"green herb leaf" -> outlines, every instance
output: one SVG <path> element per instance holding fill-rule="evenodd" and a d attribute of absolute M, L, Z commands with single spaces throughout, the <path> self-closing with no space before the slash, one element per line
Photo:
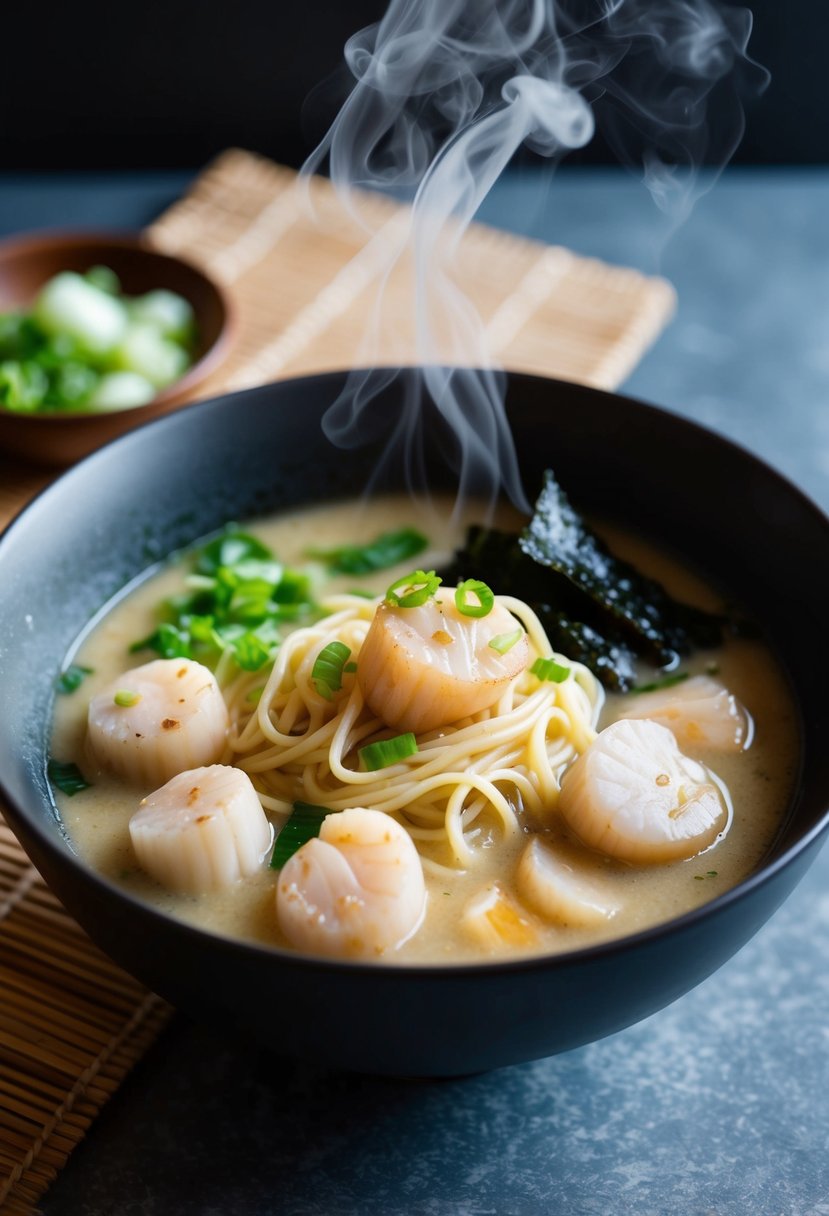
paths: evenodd
<path fill-rule="evenodd" d="M 150 636 L 132 645 L 132 650 L 151 649 L 165 658 L 193 658 L 213 668 L 224 653 L 243 671 L 256 671 L 272 660 L 280 644 L 282 623 L 305 623 L 319 612 L 312 598 L 310 577 L 304 572 L 285 568 L 264 543 L 232 526 L 195 553 L 193 571 L 185 577 L 186 592 L 167 599 L 159 610 L 166 618 Z"/>
<path fill-rule="evenodd" d="M 467 579 L 459 584 L 455 592 L 455 605 L 460 614 L 473 618 L 483 618 L 490 613 L 494 605 L 494 594 L 486 583 L 476 579 Z M 470 595 L 474 595 L 478 602 L 476 603 L 470 601 Z"/>
<path fill-rule="evenodd" d="M 537 658 L 529 669 L 539 680 L 560 683 L 567 679 L 571 671 L 569 667 L 559 664 L 553 659 Z"/>
<path fill-rule="evenodd" d="M 318 693 L 327 700 L 331 700 L 333 693 L 340 690 L 342 686 L 342 677 L 345 664 L 351 653 L 351 649 L 342 642 L 336 640 L 327 644 L 319 653 L 313 665 L 311 679 Z"/>
<path fill-rule="evenodd" d="M 629 691 L 634 694 L 644 693 L 666 689 L 676 685 L 684 681 L 689 678 L 689 672 L 677 672 L 655 681 L 642 685 L 636 686 Z"/>
<path fill-rule="evenodd" d="M 83 666 L 75 664 L 70 664 L 60 675 L 56 682 L 56 690 L 62 694 L 70 694 L 78 688 L 86 677 L 92 673 L 93 669 Z"/>
<path fill-rule="evenodd" d="M 367 771 L 377 771 L 404 760 L 418 752 L 418 747 L 414 733 L 408 732 L 389 739 L 378 741 L 361 747 L 358 752 L 361 761 Z"/>
<path fill-rule="evenodd" d="M 428 539 L 413 528 L 403 528 L 392 532 L 384 533 L 365 545 L 347 545 L 329 549 L 313 549 L 308 551 L 308 556 L 325 562 L 331 572 L 355 575 L 364 575 L 390 567 L 422 552 L 428 545 Z"/>
<path fill-rule="evenodd" d="M 328 808 L 298 801 L 293 803 L 293 811 L 281 829 L 276 840 L 270 862 L 270 869 L 281 869 L 290 857 L 305 843 L 319 834 L 324 818 L 332 812 Z"/>
<path fill-rule="evenodd" d="M 259 559 L 268 559 L 273 556 L 267 546 L 251 535 L 229 525 L 227 529 L 200 550 L 196 562 L 196 571 L 201 574 L 215 575 L 221 567 L 232 567 L 250 558 Z"/>
<path fill-rule="evenodd" d="M 228 643 L 236 662 L 241 669 L 250 672 L 257 671 L 267 663 L 271 657 L 273 652 L 272 646 L 256 632 L 248 631 Z"/>
<path fill-rule="evenodd" d="M 86 780 L 77 765 L 72 762 L 62 762 L 50 757 L 47 767 L 48 776 L 52 783 L 63 793 L 72 796 L 85 789 L 90 787 L 91 783 Z"/>
<path fill-rule="evenodd" d="M 433 571 L 427 572 L 417 570 L 396 580 L 386 591 L 385 600 L 390 606 L 406 608 L 416 607 L 425 604 L 428 599 L 434 595 L 443 580 Z M 402 590 L 402 594 L 397 593 Z"/>
<path fill-rule="evenodd" d="M 153 633 L 130 646 L 130 652 L 135 652 L 147 649 L 153 650 L 163 658 L 192 658 L 192 649 L 187 631 L 169 623 L 162 623 Z"/>

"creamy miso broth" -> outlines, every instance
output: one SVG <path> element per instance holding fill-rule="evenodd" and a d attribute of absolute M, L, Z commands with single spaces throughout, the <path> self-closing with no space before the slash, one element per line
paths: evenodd
<path fill-rule="evenodd" d="M 692 676 L 712 672 L 751 714 L 751 746 L 728 753 L 700 748 L 681 750 L 712 770 L 726 791 L 733 813 L 725 831 L 694 857 L 657 864 L 635 864 L 584 845 L 556 809 L 531 810 L 502 777 L 497 786 L 511 803 L 515 830 L 488 807 L 472 819 L 465 858 L 458 859 L 436 829 L 418 822 L 418 850 L 424 862 L 426 901 L 422 920 L 404 943 L 373 953 L 383 961 L 411 963 L 472 961 L 570 950 L 628 934 L 687 912 L 731 887 L 756 868 L 774 838 L 793 783 L 797 754 L 795 715 L 783 677 L 767 649 L 757 641 L 729 636 L 717 650 L 698 651 L 680 664 Z M 185 572 L 177 563 L 153 575 L 105 612 L 69 658 L 92 671 L 75 692 L 57 698 L 52 755 L 63 761 L 74 759 L 92 785 L 71 797 L 56 793 L 60 814 L 77 853 L 93 867 L 164 911 L 213 932 L 277 946 L 289 945 L 278 924 L 275 905 L 279 871 L 269 868 L 267 855 L 256 873 L 223 890 L 194 895 L 168 892 L 139 868 L 127 826 L 142 799 L 156 787 L 124 782 L 96 764 L 85 741 L 88 702 L 123 672 L 157 656 L 129 653 L 130 644 L 154 631 L 158 601 L 180 592 Z M 309 549 L 367 542 L 380 533 L 415 523 L 429 538 L 429 549 L 414 559 L 365 577 L 338 576 L 326 582 L 326 591 L 347 591 L 357 584 L 379 595 L 416 565 L 428 572 L 463 540 L 464 521 L 449 524 L 450 508 L 415 521 L 409 501 L 393 499 L 315 508 L 249 526 L 285 564 L 301 566 Z M 594 890 L 612 913 L 593 924 L 576 923 L 564 913 L 551 920 L 515 881 L 520 860 L 533 833 Z M 615 551 L 664 584 L 675 597 L 715 610 L 718 596 L 681 565 L 627 535 L 601 529 Z M 614 721 L 638 694 L 601 696 L 600 729 Z M 278 831 L 286 817 L 271 810 L 268 816 Z M 642 684 L 662 675 L 643 666 Z M 492 571 L 491 588 L 498 595 L 497 571 Z M 516 517 L 500 524 L 517 531 Z"/>

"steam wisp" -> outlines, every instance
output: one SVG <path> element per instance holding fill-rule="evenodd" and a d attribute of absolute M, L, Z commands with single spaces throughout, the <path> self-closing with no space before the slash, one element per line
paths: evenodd
<path fill-rule="evenodd" d="M 459 502 L 472 493 L 493 501 L 502 490 L 519 506 L 526 506 L 503 404 L 503 376 L 494 368 L 480 315 L 455 284 L 452 271 L 463 235 L 485 197 L 521 144 L 554 161 L 591 140 L 597 119 L 624 163 L 638 161 L 642 178 L 657 205 L 681 223 L 699 192 L 699 169 L 706 164 L 708 184 L 729 159 L 743 131 L 742 96 L 764 83 L 764 74 L 747 58 L 751 13 L 707 0 L 408 0 L 392 0 L 383 20 L 351 37 L 344 54 L 355 84 L 326 136 L 304 166 L 307 173 L 328 165 L 331 179 L 344 204 L 360 219 L 360 188 L 378 190 L 411 203 L 408 223 L 380 234 L 388 249 L 362 361 L 370 369 L 351 373 L 345 392 L 324 417 L 325 432 L 334 443 L 349 448 L 382 436 L 389 457 L 404 449 L 411 490 L 423 488 L 424 428 L 440 430 L 457 483 Z M 377 365 L 394 352 L 394 337 L 385 323 L 384 296 L 393 270 L 411 259 L 412 315 L 420 376 L 406 376 L 402 407 L 393 418 L 379 415 L 376 395 L 395 373 Z M 708 122 L 712 99 L 717 105 L 717 129 Z"/>

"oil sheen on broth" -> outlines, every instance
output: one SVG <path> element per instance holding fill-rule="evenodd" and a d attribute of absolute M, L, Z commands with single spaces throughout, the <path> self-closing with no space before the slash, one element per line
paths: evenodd
<path fill-rule="evenodd" d="M 734 815 L 729 831 L 710 848 L 691 859 L 656 865 L 636 865 L 613 859 L 581 844 L 556 813 L 543 821 L 523 816 L 520 833 L 506 840 L 494 819 L 486 818 L 474 843 L 475 863 L 456 873 L 426 873 L 427 907 L 420 928 L 401 946 L 382 955 L 382 960 L 410 963 L 474 961 L 523 953 L 558 953 L 629 934 L 685 913 L 733 886 L 757 866 L 773 840 L 794 779 L 798 748 L 794 712 L 783 677 L 766 647 L 755 641 L 730 636 L 716 652 L 696 652 L 682 667 L 691 674 L 704 673 L 716 663 L 717 677 L 749 711 L 754 726 L 751 744 L 745 751 L 692 754 L 716 773 L 730 792 Z M 90 698 L 126 668 L 146 662 L 147 655 L 129 655 L 129 644 L 153 631 L 158 601 L 180 589 L 182 568 L 173 565 L 153 575 L 102 614 L 69 658 L 93 671 L 75 693 L 57 698 L 52 755 L 77 759 L 94 784 L 72 797 L 56 793 L 60 814 L 75 849 L 89 865 L 158 908 L 212 932 L 284 947 L 275 912 L 276 873 L 264 862 L 260 872 L 224 891 L 194 896 L 169 893 L 138 868 L 128 832 L 128 821 L 149 789 L 137 788 L 103 772 L 91 772 L 85 747 L 86 713 Z M 304 510 L 250 527 L 285 563 L 301 565 L 308 548 L 365 542 L 384 531 L 413 524 L 411 502 L 393 499 Z M 515 895 L 514 875 L 529 832 L 537 832 L 607 896 L 617 913 L 597 926 L 550 923 Z M 624 534 L 600 528 L 615 552 L 664 584 L 678 598 L 713 610 L 719 603 L 712 591 L 676 562 Z M 463 912 L 478 895 L 494 887 L 506 893 L 508 913 L 502 934 L 484 940 L 464 926 Z M 416 560 L 427 571 L 455 548 L 464 533 L 464 520 L 449 526 L 449 509 L 434 511 L 427 522 L 415 521 L 430 538 L 430 549 Z M 362 580 L 363 585 L 380 595 L 396 577 L 411 570 L 410 562 Z M 610 695 L 603 705 L 599 728 L 615 721 L 626 699 Z M 325 587 L 347 589 L 356 580 L 340 576 Z M 643 681 L 654 675 L 643 669 Z"/>

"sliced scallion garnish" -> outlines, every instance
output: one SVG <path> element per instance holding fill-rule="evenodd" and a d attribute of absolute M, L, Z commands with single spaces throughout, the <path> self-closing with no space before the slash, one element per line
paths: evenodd
<path fill-rule="evenodd" d="M 398 736 L 368 744 L 360 748 L 358 754 L 364 766 L 367 771 L 376 771 L 384 768 L 406 759 L 419 751 L 414 733 L 408 732 Z"/>
<path fill-rule="evenodd" d="M 524 636 L 524 632 L 523 628 L 519 626 L 515 630 L 494 636 L 489 642 L 488 646 L 500 654 L 505 654 Z"/>
<path fill-rule="evenodd" d="M 433 571 L 425 572 L 421 570 L 417 570 L 396 580 L 386 591 L 385 600 L 390 606 L 406 608 L 417 607 L 425 604 L 428 599 L 434 595 L 443 580 Z"/>
<path fill-rule="evenodd" d="M 319 695 L 330 701 L 333 693 L 340 690 L 342 686 L 342 677 L 345 665 L 351 654 L 351 649 L 342 642 L 336 640 L 329 643 L 321 650 L 314 663 L 311 674 L 311 679 Z"/>
<path fill-rule="evenodd" d="M 124 689 L 120 689 L 115 692 L 114 697 L 114 702 L 117 706 L 126 708 L 131 707 L 140 702 L 141 698 L 141 694 L 132 690 Z"/>
<path fill-rule="evenodd" d="M 84 789 L 89 788 L 91 783 L 86 780 L 77 765 L 72 762 L 62 762 L 50 757 L 47 767 L 48 776 L 52 783 L 62 792 L 68 795 L 73 796 Z"/>
<path fill-rule="evenodd" d="M 571 668 L 558 663 L 553 658 L 537 658 L 530 668 L 530 672 L 540 680 L 561 683 L 570 675 Z"/>
<path fill-rule="evenodd" d="M 473 618 L 483 618 L 490 613 L 494 605 L 494 594 L 486 583 L 475 579 L 467 579 L 459 584 L 455 592 L 455 605 L 460 614 Z M 477 603 L 470 599 L 470 595 L 475 597 Z"/>
<path fill-rule="evenodd" d="M 293 803 L 293 811 L 281 829 L 276 840 L 269 865 L 271 869 L 281 869 L 293 854 L 310 839 L 318 836 L 324 819 L 331 812 L 328 808 L 298 801 Z"/>

